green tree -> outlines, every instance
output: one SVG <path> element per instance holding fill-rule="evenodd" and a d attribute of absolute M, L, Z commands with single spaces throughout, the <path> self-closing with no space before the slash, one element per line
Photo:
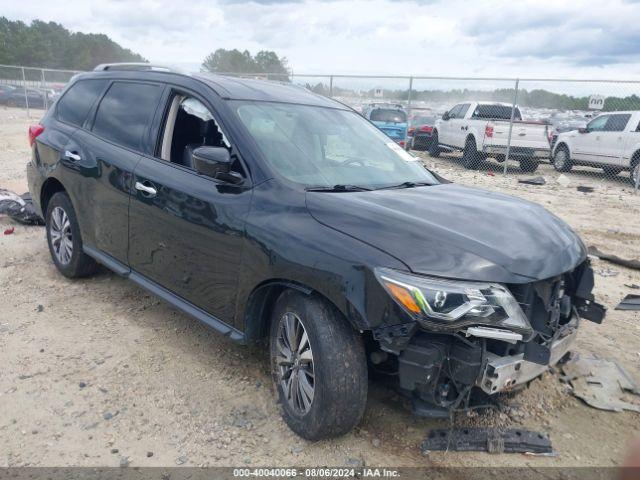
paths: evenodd
<path fill-rule="evenodd" d="M 274 75 L 269 75 L 269 79 L 288 81 L 289 77 L 286 58 L 280 58 L 275 52 L 269 51 L 260 51 L 253 57 L 249 51 L 218 49 L 214 52 L 209 54 L 204 60 L 201 67 L 202 71 L 215 73 L 244 74 L 276 74 Z"/>
<path fill-rule="evenodd" d="M 120 62 L 145 62 L 146 60 L 140 55 L 122 47 L 107 36 L 102 34 L 88 34 L 71 32 L 58 23 L 33 20 L 30 25 L 20 21 L 12 21 L 4 17 L 0 17 L 0 63 L 3 64 L 77 70 L 89 70 L 101 63 Z"/>

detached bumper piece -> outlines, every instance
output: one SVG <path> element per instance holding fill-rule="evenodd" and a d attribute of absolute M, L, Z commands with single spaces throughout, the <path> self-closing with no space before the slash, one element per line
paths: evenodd
<path fill-rule="evenodd" d="M 499 430 L 487 428 L 459 428 L 455 429 L 437 429 L 431 430 L 421 446 L 422 454 L 431 451 L 457 451 L 461 452 L 474 451 L 485 451 L 491 453 L 524 453 L 547 454 L 553 453 L 551 442 L 548 436 L 542 433 L 518 429 Z"/>

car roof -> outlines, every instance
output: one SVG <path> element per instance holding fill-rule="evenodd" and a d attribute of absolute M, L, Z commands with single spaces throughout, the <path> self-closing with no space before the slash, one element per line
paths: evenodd
<path fill-rule="evenodd" d="M 77 79 L 97 78 L 150 80 L 169 81 L 177 75 L 197 80 L 209 86 L 222 98 L 232 100 L 262 101 L 308 105 L 350 110 L 350 108 L 341 103 L 310 91 L 303 87 L 289 83 L 259 79 L 241 78 L 215 74 L 203 73 L 188 73 L 172 71 L 150 70 L 102 70 L 78 74 Z"/>

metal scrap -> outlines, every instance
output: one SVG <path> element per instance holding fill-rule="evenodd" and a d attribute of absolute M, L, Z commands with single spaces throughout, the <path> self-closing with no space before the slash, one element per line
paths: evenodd
<path fill-rule="evenodd" d="M 628 294 L 615 308 L 615 310 L 636 311 L 640 311 L 640 295 Z"/>
<path fill-rule="evenodd" d="M 538 177 L 526 178 L 518 180 L 518 183 L 534 185 L 543 185 L 547 184 L 545 178 L 541 176 L 536 176 Z"/>
<path fill-rule="evenodd" d="M 586 357 L 577 356 L 571 361 L 563 365 L 562 370 L 567 381 L 571 383 L 573 395 L 581 399 L 590 406 L 600 409 L 619 412 L 625 410 L 640 412 L 640 391 L 628 373 L 615 361 L 594 356 Z M 632 396 L 637 403 L 626 400 Z"/>
<path fill-rule="evenodd" d="M 36 225 L 44 225 L 43 219 L 36 213 L 31 196 L 28 192 L 22 195 L 18 195 L 6 189 L 0 189 L 0 214 L 6 214 L 13 219 L 23 224 Z"/>
<path fill-rule="evenodd" d="M 502 430 L 490 428 L 457 428 L 455 429 L 436 429 L 430 430 L 427 437 L 423 442 L 421 447 L 423 454 L 432 451 L 486 451 L 490 453 L 515 453 L 548 454 L 553 452 L 550 439 L 546 434 L 520 429 L 510 429 Z"/>
<path fill-rule="evenodd" d="M 612 263 L 624 266 L 629 268 L 636 269 L 640 270 L 640 260 L 634 259 L 630 259 L 632 260 L 622 258 L 615 255 L 606 253 L 599 251 L 597 247 L 593 246 L 588 246 L 588 254 L 604 260 L 610 261 Z"/>

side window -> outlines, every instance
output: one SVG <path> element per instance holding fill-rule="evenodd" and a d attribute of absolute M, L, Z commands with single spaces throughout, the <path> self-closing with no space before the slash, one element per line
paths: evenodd
<path fill-rule="evenodd" d="M 604 130 L 614 132 L 620 132 L 624 130 L 631 116 L 630 114 L 611 114 L 609 118 L 605 125 Z"/>
<path fill-rule="evenodd" d="M 141 149 L 143 136 L 156 109 L 163 90 L 161 86 L 150 84 L 122 82 L 115 82 L 109 89 L 99 104 L 93 128 L 94 133 L 123 146 L 137 150 Z"/>
<path fill-rule="evenodd" d="M 230 144 L 210 110 L 196 98 L 176 93 L 171 101 L 164 128 L 160 155 L 161 159 L 184 166 L 188 168 L 193 168 L 193 151 L 197 148 L 203 146 L 222 147 L 230 149 Z"/>
<path fill-rule="evenodd" d="M 594 119 L 590 122 L 587 125 L 588 130 L 591 131 L 603 131 L 609 117 L 609 115 L 601 115 Z"/>
<path fill-rule="evenodd" d="M 108 80 L 81 80 L 74 83 L 70 88 L 58 102 L 56 111 L 58 119 L 62 121 L 79 127 L 83 125 L 89 111 L 98 97 L 102 92 L 106 86 Z"/>
<path fill-rule="evenodd" d="M 449 112 L 449 118 L 453 119 L 455 118 L 459 118 L 459 113 L 461 109 L 462 105 L 455 105 Z"/>
<path fill-rule="evenodd" d="M 468 104 L 462 104 L 459 112 L 456 118 L 464 118 L 470 106 L 470 104 L 466 103 Z"/>

